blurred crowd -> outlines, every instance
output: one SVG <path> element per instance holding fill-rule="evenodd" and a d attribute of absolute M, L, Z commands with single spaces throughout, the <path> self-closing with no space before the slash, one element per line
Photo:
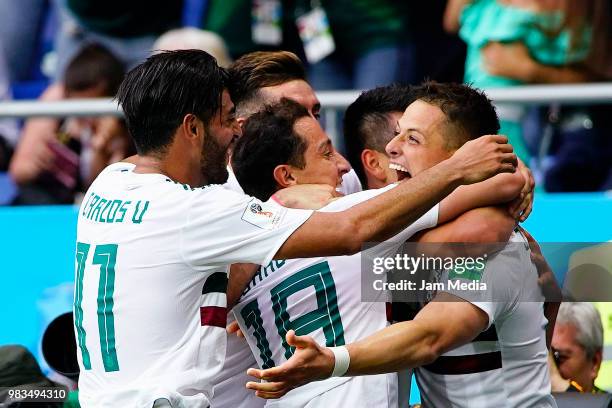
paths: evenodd
<path fill-rule="evenodd" d="M 295 53 L 306 64 L 308 79 L 316 90 L 365 89 L 392 83 L 417 84 L 426 79 L 450 82 L 468 82 L 481 89 L 529 84 L 604 82 L 612 79 L 610 19 L 612 0 L 431 0 L 427 2 L 400 2 L 392 0 L 175 0 L 105 0 L 22 0 L 0 2 L 0 100 L 39 98 L 46 101 L 80 98 L 112 97 L 125 72 L 158 50 L 197 48 L 213 54 L 221 65 L 228 66 L 238 57 L 257 50 L 287 50 Z M 81 193 L 104 167 L 135 152 L 122 120 L 117 117 L 73 118 L 35 118 L 20 122 L 13 119 L 0 119 L 0 204 L 63 204 L 78 201 Z M 509 136 L 519 156 L 532 167 L 542 189 L 551 192 L 596 191 L 612 189 L 612 105 L 569 106 L 552 103 L 546 106 L 497 105 L 503 133 Z"/>

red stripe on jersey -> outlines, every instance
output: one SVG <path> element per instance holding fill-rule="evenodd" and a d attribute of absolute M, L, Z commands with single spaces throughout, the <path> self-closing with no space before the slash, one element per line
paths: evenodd
<path fill-rule="evenodd" d="M 214 326 L 218 327 L 225 328 L 227 324 L 227 310 L 225 307 L 211 306 L 200 307 L 201 326 Z"/>
<path fill-rule="evenodd" d="M 440 356 L 432 364 L 421 366 L 425 369 L 436 374 L 447 375 L 456 375 L 469 374 L 483 372 L 502 368 L 502 357 L 500 351 L 472 355 L 450 356 Z"/>

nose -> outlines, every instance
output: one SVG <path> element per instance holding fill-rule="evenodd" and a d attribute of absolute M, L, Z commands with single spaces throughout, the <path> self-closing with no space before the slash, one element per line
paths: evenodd
<path fill-rule="evenodd" d="M 338 169 L 340 176 L 341 176 L 349 172 L 351 168 L 350 164 L 340 153 L 336 152 L 336 160 Z"/>
<path fill-rule="evenodd" d="M 386 145 L 385 149 L 387 153 L 390 158 L 395 158 L 399 156 L 400 154 L 400 143 L 401 143 L 400 139 L 401 135 L 397 135 Z"/>

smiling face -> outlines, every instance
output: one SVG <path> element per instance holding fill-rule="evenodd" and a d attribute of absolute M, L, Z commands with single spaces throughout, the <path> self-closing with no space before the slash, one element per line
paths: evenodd
<path fill-rule="evenodd" d="M 235 109 L 228 92 L 225 89 L 222 94 L 220 110 L 212 117 L 210 123 L 205 129 L 200 165 L 202 175 L 206 184 L 221 184 L 226 182 L 228 177 L 227 165 L 230 152 L 233 145 L 236 140 L 241 134 L 241 129 L 236 120 Z"/>
<path fill-rule="evenodd" d="M 332 142 L 316 120 L 311 117 L 303 117 L 296 122 L 294 126 L 295 131 L 300 137 L 306 141 L 307 146 L 303 156 L 303 161 L 304 165 L 302 169 L 294 166 L 288 166 L 295 184 L 327 184 L 334 187 L 339 186 L 342 182 L 342 176 L 350 170 L 350 166 L 344 157 L 337 152 L 333 146 Z"/>
<path fill-rule="evenodd" d="M 399 180 L 414 176 L 448 158 L 453 154 L 454 150 L 448 148 L 445 137 L 446 132 L 453 131 L 453 127 L 449 124 L 445 115 L 439 107 L 422 101 L 418 99 L 408 107 L 397 124 L 395 137 L 387 144 L 386 151 L 390 158 L 390 168 L 396 170 Z"/>

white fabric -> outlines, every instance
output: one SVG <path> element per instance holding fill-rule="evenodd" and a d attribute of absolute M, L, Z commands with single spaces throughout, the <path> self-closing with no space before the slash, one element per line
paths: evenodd
<path fill-rule="evenodd" d="M 363 190 L 361 182 L 353 168 L 349 172 L 343 175 L 341 185 L 336 190 L 343 194 L 347 195 L 359 192 Z"/>
<path fill-rule="evenodd" d="M 253 321 L 264 328 L 268 351 L 268 365 L 279 365 L 287 360 L 287 353 L 278 324 L 283 328 L 301 318 L 300 327 L 307 327 L 321 321 L 329 321 L 327 335 L 321 327 L 310 331 L 302 329 L 322 345 L 338 346 L 350 343 L 365 337 L 387 326 L 385 298 L 382 292 L 377 302 L 363 302 L 361 298 L 361 253 L 352 256 L 300 259 L 272 262 L 260 268 L 247 287 L 233 312 L 260 366 L 264 366 L 265 351 L 258 349 L 258 337 L 255 333 Z M 268 402 L 267 406 L 300 407 L 354 406 L 350 405 L 325 405 L 330 399 L 342 401 L 341 397 L 329 397 L 320 395 L 347 389 L 338 386 L 356 377 L 336 377 L 311 383 L 293 390 L 276 402 Z M 382 406 L 363 404 L 375 397 L 396 401 L 397 385 L 388 388 L 389 384 L 397 384 L 397 374 L 366 376 L 356 382 L 360 385 L 351 388 L 351 401 L 363 401 L 359 406 Z M 439 206 L 435 206 L 421 218 L 387 242 L 387 246 L 379 245 L 368 250 L 368 255 L 386 256 L 394 245 L 396 252 L 401 244 L 418 231 L 435 226 L 438 218 Z M 396 187 L 392 185 L 380 190 L 369 190 L 343 197 L 324 207 L 321 211 L 341 211 Z M 273 302 L 272 298 L 282 287 L 294 289 L 301 286 L 300 290 L 288 290 L 289 295 L 283 300 Z M 261 319 L 253 318 L 253 301 L 257 304 Z M 286 316 L 278 311 L 279 304 L 285 304 Z M 320 317 L 314 313 L 317 309 L 328 311 Z M 306 271 L 317 271 L 307 278 L 302 277 Z M 311 401 L 319 401 L 319 395 L 323 403 L 317 404 Z M 337 313 L 333 309 L 333 304 L 337 304 Z"/>
<path fill-rule="evenodd" d="M 345 195 L 347 195 L 362 191 L 362 186 L 360 181 L 355 171 L 352 168 L 348 173 L 344 174 L 342 178 L 342 183 L 336 190 Z M 233 171 L 230 166 L 227 167 L 229 175 L 228 180 L 224 185 L 224 187 L 237 192 L 243 193 L 243 190 L 239 184 L 237 179 Z"/>
<path fill-rule="evenodd" d="M 223 367 L 218 376 L 215 380 L 213 397 L 211 403 L 211 408 L 264 408 L 266 400 L 261 398 L 257 397 L 253 391 L 246 388 L 246 383 L 254 379 L 246 374 L 247 370 L 258 366 L 246 340 L 232 334 L 227 336 L 227 342 L 226 355 Z M 233 313 L 228 313 L 228 325 L 234 320 Z"/>
<path fill-rule="evenodd" d="M 176 407 L 203 407 L 208 406 L 212 391 L 212 381 L 222 366 L 226 350 L 226 333 L 223 324 L 202 325 L 199 308 L 224 309 L 226 305 L 225 291 L 202 294 L 204 283 L 213 273 L 227 274 L 229 264 L 236 262 L 267 263 L 291 233 L 311 216 L 311 211 L 287 209 L 232 192 L 217 185 L 194 189 L 174 182 L 161 174 L 135 174 L 133 164 L 117 163 L 106 168 L 98 177 L 87 192 L 78 216 L 77 241 L 89 246 L 88 257 L 76 261 L 84 266 L 82 285 L 77 278 L 75 296 L 82 290 L 82 312 L 86 346 L 90 356 L 91 369 L 84 368 L 82 352 L 78 353 L 81 374 L 79 379 L 80 401 L 84 407 L 150 407 L 156 398 L 167 398 Z M 118 365 L 118 371 L 106 371 L 102 362 L 101 334 L 113 331 Z M 115 279 L 109 283 L 108 265 L 113 263 L 108 255 L 95 255 L 102 244 L 116 244 Z M 97 304 L 99 297 L 106 308 L 112 302 L 112 314 L 104 315 L 114 317 L 114 328 L 103 320 Z M 98 295 L 101 282 L 103 291 Z"/>
<path fill-rule="evenodd" d="M 481 280 L 487 284 L 488 290 L 482 293 L 481 300 L 472 292 L 468 298 L 461 292 L 446 289 L 446 292 L 465 298 L 488 314 L 490 327 L 494 323 L 498 341 L 475 341 L 448 352 L 443 356 L 454 356 L 473 355 L 501 351 L 502 368 L 477 373 L 448 375 L 436 374 L 422 367 L 416 370 L 418 382 L 424 407 L 484 408 L 489 407 L 511 408 L 534 407 L 557 407 L 550 393 L 551 389 L 547 361 L 547 351 L 545 337 L 547 321 L 543 313 L 543 301 L 537 281 L 537 272 L 530 259 L 529 250 L 523 235 L 514 232 L 510 241 L 502 251 L 488 258 Z"/>

